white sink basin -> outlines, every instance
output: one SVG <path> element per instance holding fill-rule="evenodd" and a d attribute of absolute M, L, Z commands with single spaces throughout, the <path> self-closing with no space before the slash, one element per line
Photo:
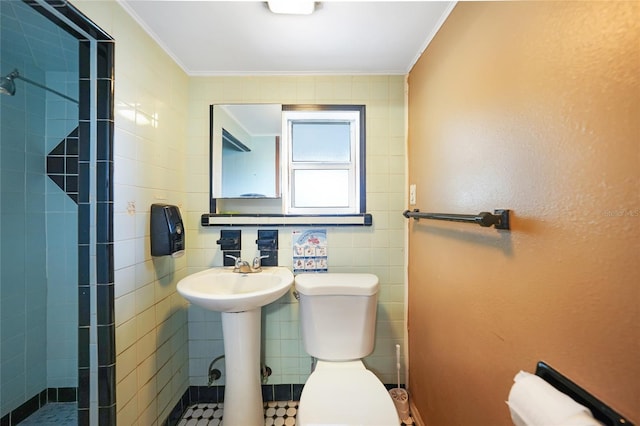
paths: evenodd
<path fill-rule="evenodd" d="M 179 281 L 177 285 L 177 291 L 191 303 L 210 310 L 222 312 L 241 312 L 259 308 L 275 301 L 285 294 L 291 287 L 294 278 L 291 271 L 283 267 L 263 267 L 261 272 L 245 274 L 233 272 L 233 268 L 216 267 L 190 275 Z"/>

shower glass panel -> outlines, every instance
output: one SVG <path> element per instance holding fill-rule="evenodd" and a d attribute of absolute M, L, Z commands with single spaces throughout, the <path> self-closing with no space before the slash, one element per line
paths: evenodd
<path fill-rule="evenodd" d="M 3 79 L 15 69 L 24 79 L 14 78 L 15 95 L 0 94 L 0 418 L 5 419 L 9 413 L 14 413 L 11 424 L 16 424 L 16 412 L 34 411 L 27 406 L 35 401 L 73 402 L 77 400 L 78 374 L 78 206 L 78 108 L 79 66 L 78 40 L 70 35 L 22 1 L 0 1 L 0 72 Z"/>

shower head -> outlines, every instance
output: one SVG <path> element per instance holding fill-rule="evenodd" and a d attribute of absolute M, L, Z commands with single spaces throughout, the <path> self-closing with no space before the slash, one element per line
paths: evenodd
<path fill-rule="evenodd" d="M 16 95 L 15 94 L 16 89 L 15 85 L 14 80 L 17 79 L 21 80 L 40 88 L 55 94 L 61 97 L 78 104 L 78 101 L 62 93 L 48 87 L 42 84 L 21 76 L 18 70 L 14 69 L 11 73 L 1 78 L 0 79 L 0 94 L 6 94 L 12 96 Z"/>
<path fill-rule="evenodd" d="M 19 76 L 18 70 L 14 70 L 6 76 L 0 80 L 0 93 L 12 96 L 14 96 L 16 88 L 15 87 L 14 79 Z"/>

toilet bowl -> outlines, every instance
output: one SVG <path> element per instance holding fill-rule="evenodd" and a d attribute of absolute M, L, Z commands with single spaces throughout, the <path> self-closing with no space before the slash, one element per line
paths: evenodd
<path fill-rule="evenodd" d="M 336 362 L 318 361 L 315 369 L 305 384 L 302 394 L 296 419 L 296 425 L 302 426 L 319 425 L 343 425 L 398 426 L 400 422 L 392 400 L 386 388 L 372 372 L 366 369 L 362 361 Z"/>
<path fill-rule="evenodd" d="M 295 285 L 300 301 L 300 318 L 303 342 L 306 352 L 317 359 L 316 367 L 304 385 L 296 418 L 296 425 L 301 426 L 337 425 L 352 426 L 398 426 L 400 422 L 393 401 L 384 385 L 372 372 L 367 369 L 361 359 L 373 352 L 378 289 L 379 285 L 377 277 L 372 274 L 325 273 L 321 274 L 298 274 L 295 279 Z"/>

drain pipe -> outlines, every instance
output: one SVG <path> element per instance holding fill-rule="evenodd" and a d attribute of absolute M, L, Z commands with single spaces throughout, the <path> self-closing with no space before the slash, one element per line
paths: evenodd
<path fill-rule="evenodd" d="M 268 366 L 266 364 L 262 364 L 261 367 L 261 379 L 263 384 L 266 384 L 268 380 L 268 378 L 272 373 L 272 369 Z"/>
<path fill-rule="evenodd" d="M 214 364 L 219 360 L 225 357 L 224 355 L 221 355 L 211 361 L 208 368 L 208 386 L 210 387 L 217 380 L 221 377 L 221 370 L 213 368 Z M 272 369 L 265 364 L 261 364 L 261 379 L 262 383 L 267 383 L 269 377 L 272 373 Z"/>
<path fill-rule="evenodd" d="M 208 385 L 209 387 L 217 380 L 221 377 L 221 371 L 218 369 L 213 369 L 213 365 L 219 360 L 225 357 L 226 356 L 222 355 L 216 358 L 209 364 L 208 373 Z"/>

